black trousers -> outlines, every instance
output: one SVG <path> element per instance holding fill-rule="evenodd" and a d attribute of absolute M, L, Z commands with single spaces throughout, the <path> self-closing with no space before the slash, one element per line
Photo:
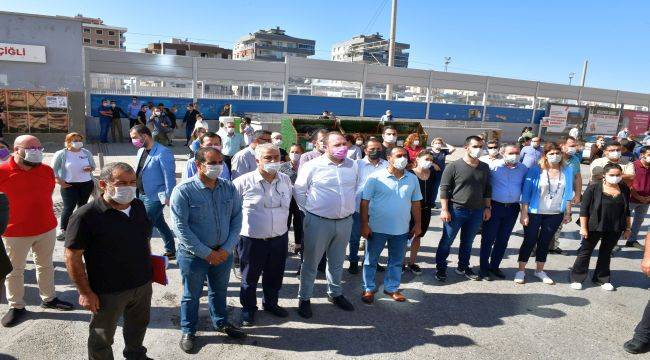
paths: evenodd
<path fill-rule="evenodd" d="M 147 349 L 142 345 L 150 318 L 152 287 L 151 282 L 140 287 L 116 293 L 99 295 L 100 306 L 99 311 L 91 316 L 88 344 L 88 356 L 90 360 L 98 360 L 113 359 L 112 346 L 115 332 L 119 318 L 123 316 L 123 333 L 125 345 L 123 356 L 127 359 L 145 359 Z"/>
<path fill-rule="evenodd" d="M 286 232 L 285 234 L 274 238 L 266 239 L 258 239 L 242 236 L 237 246 L 239 250 L 241 271 L 242 275 L 240 293 L 240 301 L 244 311 L 255 311 L 257 302 L 256 291 L 260 276 L 262 276 L 263 295 L 263 304 L 270 305 L 277 305 L 279 291 L 282 285 L 288 248 L 288 236 Z"/>
<path fill-rule="evenodd" d="M 518 262 L 527 262 L 536 244 L 536 262 L 545 263 L 548 254 L 549 244 L 558 228 L 563 220 L 564 214 L 537 214 L 529 213 L 529 224 L 524 229 L 524 239 L 520 248 L 518 258 Z"/>
<path fill-rule="evenodd" d="M 634 338 L 637 340 L 647 344 L 650 343 L 650 301 L 648 301 L 642 318 L 635 330 Z"/>
<path fill-rule="evenodd" d="M 582 244 L 578 250 L 576 259 L 570 275 L 572 282 L 582 282 L 586 279 L 588 271 L 590 259 L 593 251 L 600 240 L 598 256 L 595 271 L 594 269 L 592 280 L 595 282 L 610 283 L 610 265 L 612 250 L 617 243 L 621 235 L 620 231 L 615 232 L 589 232 L 588 237 L 582 240 Z"/>
<path fill-rule="evenodd" d="M 296 245 L 303 243 L 304 232 L 303 227 L 303 223 L 304 215 L 297 205 L 297 203 L 293 197 L 291 200 L 287 225 L 289 228 L 293 222 L 294 237 L 294 241 Z"/>
<path fill-rule="evenodd" d="M 94 182 L 92 181 L 77 183 L 68 183 L 72 186 L 65 188 L 61 188 L 61 195 L 63 203 L 63 209 L 61 215 L 60 227 L 62 230 L 66 230 L 70 217 L 76 208 L 86 204 L 94 188 Z"/>

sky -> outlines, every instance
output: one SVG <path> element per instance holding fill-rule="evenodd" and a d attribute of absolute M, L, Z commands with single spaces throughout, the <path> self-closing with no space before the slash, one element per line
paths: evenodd
<path fill-rule="evenodd" d="M 573 84 L 578 84 L 584 60 L 590 60 L 585 86 L 650 93 L 650 1 L 644 0 L 547 0 L 543 1 L 481 0 L 398 0 L 396 40 L 410 44 L 410 68 L 442 70 L 444 57 L 452 57 L 448 70 L 454 72 L 568 84 L 570 72 L 576 73 Z M 312 58 L 329 59 L 332 44 L 358 35 L 378 32 L 387 38 L 389 34 L 391 0 L 188 0 L 184 1 L 116 0 L 102 2 L 75 0 L 44 1 L 40 0 L 0 0 L 0 10 L 42 14 L 73 16 L 80 12 L 85 16 L 102 18 L 106 24 L 129 28 L 125 35 L 127 51 L 137 51 L 149 43 L 176 37 L 192 41 L 211 43 L 230 48 L 239 37 L 260 29 L 281 26 L 288 35 L 316 40 L 316 55 Z"/>

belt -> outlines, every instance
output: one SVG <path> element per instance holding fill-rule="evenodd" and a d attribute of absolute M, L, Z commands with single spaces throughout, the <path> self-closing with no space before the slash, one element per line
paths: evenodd
<path fill-rule="evenodd" d="M 286 232 L 285 234 L 274 237 L 264 238 L 256 238 L 242 235 L 242 237 L 246 237 L 246 238 L 254 240 L 258 240 L 269 241 L 283 238 L 288 235 L 287 234 Z"/>
<path fill-rule="evenodd" d="M 334 221 L 343 220 L 348 218 L 352 216 L 352 214 L 349 215 L 345 217 L 341 218 L 336 218 L 338 219 L 324 217 L 307 211 L 308 214 L 312 215 L 321 219 Z"/>
<path fill-rule="evenodd" d="M 517 206 L 521 205 L 517 202 L 509 203 L 504 203 L 492 200 L 491 203 L 494 204 L 499 205 L 506 208 Z"/>

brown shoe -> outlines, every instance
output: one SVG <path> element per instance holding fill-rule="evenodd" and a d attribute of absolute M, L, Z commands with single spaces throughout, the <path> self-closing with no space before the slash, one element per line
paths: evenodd
<path fill-rule="evenodd" d="M 364 291 L 362 294 L 361 298 L 364 303 L 368 304 L 372 304 L 374 300 L 374 293 L 369 291 Z"/>
<path fill-rule="evenodd" d="M 406 301 L 406 298 L 398 291 L 390 293 L 392 292 L 383 291 L 385 292 L 383 293 L 389 296 L 394 300 L 398 302 L 402 302 Z"/>

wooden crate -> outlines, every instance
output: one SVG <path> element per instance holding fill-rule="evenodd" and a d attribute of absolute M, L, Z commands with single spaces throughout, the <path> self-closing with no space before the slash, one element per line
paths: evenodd
<path fill-rule="evenodd" d="M 43 91 L 26 91 L 26 100 L 29 112 L 47 112 L 48 110 L 46 103 L 47 92 Z"/>
<path fill-rule="evenodd" d="M 45 112 L 28 112 L 28 118 L 30 133 L 45 133 L 49 132 L 48 118 L 48 114 Z"/>
<path fill-rule="evenodd" d="M 7 90 L 7 111 L 11 112 L 14 111 L 19 112 L 23 112 L 28 111 L 28 107 L 26 95 L 26 91 L 20 90 Z"/>
<path fill-rule="evenodd" d="M 54 133 L 67 133 L 68 131 L 69 118 L 67 113 L 63 114 L 57 113 L 48 113 L 49 132 Z"/>
<path fill-rule="evenodd" d="M 29 131 L 28 114 L 27 112 L 9 112 L 8 115 L 7 125 L 9 133 L 26 133 Z"/>

